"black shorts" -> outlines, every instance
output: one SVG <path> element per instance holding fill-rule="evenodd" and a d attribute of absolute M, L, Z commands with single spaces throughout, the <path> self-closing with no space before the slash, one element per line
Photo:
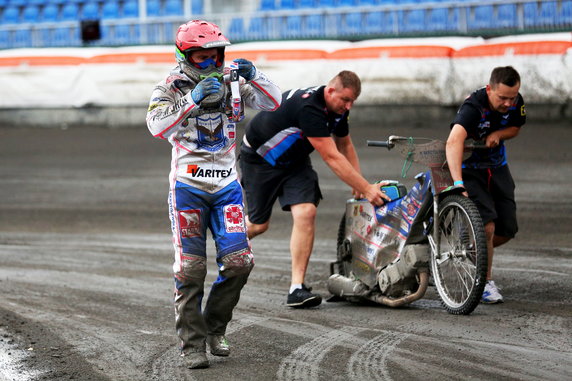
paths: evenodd
<path fill-rule="evenodd" d="M 516 235 L 518 228 L 516 216 L 516 207 L 514 191 L 515 185 L 507 164 L 499 168 L 483 169 L 477 169 L 463 168 L 463 177 L 464 185 L 468 192 L 469 196 L 475 203 L 479 211 L 484 224 L 493 221 L 495 224 L 495 234 L 500 236 L 512 238 Z"/>
<path fill-rule="evenodd" d="M 239 163 L 241 171 L 240 182 L 244 190 L 248 218 L 252 223 L 259 224 L 267 222 L 270 218 L 274 202 L 278 199 L 283 211 L 289 211 L 291 205 L 303 203 L 312 203 L 317 206 L 322 198 L 319 186 L 317 173 L 313 170 L 309 156 L 305 161 L 285 168 L 273 167 L 258 155 L 251 150 L 244 147 L 240 150 Z"/>

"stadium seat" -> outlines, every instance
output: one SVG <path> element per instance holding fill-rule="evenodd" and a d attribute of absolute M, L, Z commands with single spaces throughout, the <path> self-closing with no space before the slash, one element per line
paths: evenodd
<path fill-rule="evenodd" d="M 568 25 L 568 27 L 572 27 L 572 0 L 565 0 L 567 1 L 562 1 L 561 7 L 558 19 L 559 24 L 564 25 Z"/>
<path fill-rule="evenodd" d="M 341 31 L 343 34 L 356 35 L 361 33 L 362 25 L 362 17 L 361 13 L 353 12 L 351 13 L 345 14 L 344 20 L 343 27 Z"/>
<path fill-rule="evenodd" d="M 537 22 L 538 8 L 537 4 L 535 3 L 525 3 L 523 4 L 524 16 L 524 25 L 528 27 L 533 26 L 535 26 Z"/>
<path fill-rule="evenodd" d="M 243 18 L 239 17 L 238 17 L 231 19 L 230 25 L 228 29 L 228 35 L 227 37 L 231 40 L 229 41 L 238 40 L 242 40 L 245 38 L 244 33 L 244 22 Z"/>
<path fill-rule="evenodd" d="M 43 7 L 40 17 L 40 21 L 43 22 L 55 22 L 58 20 L 59 14 L 58 6 L 50 3 Z"/>
<path fill-rule="evenodd" d="M 24 8 L 24 9 L 22 13 L 22 22 L 27 23 L 34 23 L 39 22 L 40 18 L 40 10 L 38 6 L 36 5 L 29 5 Z"/>
<path fill-rule="evenodd" d="M 318 7 L 323 8 L 331 8 L 336 6 L 336 4 L 335 0 L 318 0 Z"/>
<path fill-rule="evenodd" d="M 494 9 L 492 5 L 483 5 L 481 6 L 476 6 L 474 10 L 474 16 L 472 20 L 468 24 L 469 29 L 488 29 L 494 26 L 492 21 L 494 13 Z"/>
<path fill-rule="evenodd" d="M 161 14 L 161 4 L 159 0 L 149 0 L 147 3 L 147 8 L 146 6 L 147 12 L 147 16 L 150 17 L 159 17 Z"/>
<path fill-rule="evenodd" d="M 312 8 L 316 7 L 316 0 L 299 0 L 298 4 L 298 8 L 304 9 L 308 8 Z"/>
<path fill-rule="evenodd" d="M 422 9 L 415 9 L 408 11 L 404 14 L 403 19 L 402 30 L 408 32 L 419 32 L 425 30 L 425 11 Z"/>
<path fill-rule="evenodd" d="M 285 10 L 294 9 L 295 7 L 295 1 L 293 0 L 280 0 L 280 9 Z"/>
<path fill-rule="evenodd" d="M 29 0 L 10 0 L 9 3 L 12 6 L 21 7 L 27 5 L 28 1 Z"/>
<path fill-rule="evenodd" d="M 199 15 L 204 13 L 203 2 L 203 0 L 191 0 L 191 13 L 194 15 Z"/>
<path fill-rule="evenodd" d="M 99 19 L 99 4 L 94 1 L 89 1 L 84 4 L 82 8 L 82 12 L 81 19 L 84 20 L 95 20 Z"/>
<path fill-rule="evenodd" d="M 306 36 L 311 37 L 318 37 L 323 36 L 324 32 L 323 19 L 322 15 L 318 14 L 315 14 L 306 16 L 304 32 Z"/>
<path fill-rule="evenodd" d="M 449 27 L 448 22 L 448 18 L 449 8 L 434 8 L 429 11 L 428 26 L 428 31 L 446 31 Z"/>
<path fill-rule="evenodd" d="M 276 8 L 276 0 L 261 0 L 260 4 L 259 9 L 263 11 L 275 10 Z"/>
<path fill-rule="evenodd" d="M 20 22 L 20 13 L 19 8 L 15 6 L 9 5 L 9 6 L 5 8 L 0 21 L 3 24 L 16 24 Z"/>
<path fill-rule="evenodd" d="M 0 0 L 0 8 L 3 8 L 7 6 L 9 2 L 9 0 Z M 6 36 L 9 36 L 6 34 L 4 34 L 4 37 L 7 38 Z"/>
<path fill-rule="evenodd" d="M 138 1 L 136 0 L 129 0 L 124 3 L 123 8 L 123 12 L 122 17 L 125 18 L 135 18 L 139 17 L 139 8 Z"/>
<path fill-rule="evenodd" d="M 248 36 L 253 39 L 267 39 L 268 35 L 268 29 L 265 24 L 265 20 L 261 17 L 253 17 L 250 21 L 248 29 Z"/>
<path fill-rule="evenodd" d="M 302 37 L 302 17 L 298 15 L 291 15 L 287 16 L 282 28 L 281 29 L 281 38 L 298 38 Z"/>
<path fill-rule="evenodd" d="M 101 18 L 104 19 L 116 19 L 120 17 L 120 13 L 119 4 L 118 2 L 113 0 L 112 1 L 106 0 L 103 4 L 101 12 Z"/>
<path fill-rule="evenodd" d="M 48 0 L 27 0 L 27 5 L 35 5 L 42 6 L 48 3 Z"/>
<path fill-rule="evenodd" d="M 0 49 L 4 49 L 11 48 L 11 42 L 12 40 L 10 35 L 10 31 L 3 30 L 1 31 L 0 32 Z"/>
<path fill-rule="evenodd" d="M 76 21 L 80 12 L 79 13 L 79 8 L 77 4 L 73 3 L 68 3 L 63 6 L 61 14 L 60 21 Z"/>
<path fill-rule="evenodd" d="M 338 0 L 337 5 L 337 6 L 342 7 L 352 7 L 358 5 L 357 2 L 359 1 L 355 0 Z"/>
<path fill-rule="evenodd" d="M 78 28 L 63 27 L 59 27 L 54 31 L 53 42 L 52 44 L 55 46 L 77 46 L 81 45 L 81 41 Z M 76 5 L 75 3 L 67 3 L 69 4 Z"/>
<path fill-rule="evenodd" d="M 500 4 L 497 8 L 497 21 L 496 25 L 500 27 L 511 28 L 517 26 L 517 8 L 516 4 Z"/>
<path fill-rule="evenodd" d="M 393 12 L 389 12 L 375 11 L 367 14 L 365 18 L 365 31 L 369 34 L 390 34 L 394 32 L 394 16 Z"/>
<path fill-rule="evenodd" d="M 165 2 L 164 15 L 167 16 L 180 16 L 183 12 L 183 6 L 180 0 L 168 0 Z"/>
<path fill-rule="evenodd" d="M 557 9 L 558 5 L 556 1 L 546 1 L 540 3 L 540 6 L 537 21 L 538 24 L 544 26 L 552 26 L 556 23 L 557 15 L 558 14 Z"/>

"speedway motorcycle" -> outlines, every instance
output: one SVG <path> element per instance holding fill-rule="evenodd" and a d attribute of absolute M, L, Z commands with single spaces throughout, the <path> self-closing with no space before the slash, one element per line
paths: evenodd
<path fill-rule="evenodd" d="M 465 188 L 454 186 L 446 162 L 445 143 L 434 139 L 391 136 L 387 141 L 367 141 L 368 146 L 385 147 L 389 150 L 397 147 L 406 160 L 404 168 L 414 162 L 424 165 L 430 169 L 415 176 L 416 182 L 409 191 L 397 181 L 391 181 L 381 188 L 392 200 L 379 207 L 375 207 L 365 199 L 351 199 L 346 202 L 346 210 L 339 227 L 337 242 L 337 261 L 330 264 L 331 275 L 328 281 L 328 290 L 335 296 L 352 302 L 371 301 L 392 307 L 406 305 L 425 296 L 431 277 L 445 309 L 452 314 L 470 314 L 479 303 L 486 281 L 487 253 L 484 229 L 478 210 L 470 199 L 462 195 Z M 465 147 L 466 156 L 479 145 L 473 144 Z"/>

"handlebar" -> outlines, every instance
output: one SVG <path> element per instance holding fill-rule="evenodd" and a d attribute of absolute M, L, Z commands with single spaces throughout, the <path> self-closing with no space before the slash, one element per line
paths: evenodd
<path fill-rule="evenodd" d="M 367 140 L 367 146 L 384 147 L 388 148 L 388 150 L 389 150 L 394 147 L 394 144 L 388 140 L 389 141 L 381 141 L 371 140 Z"/>

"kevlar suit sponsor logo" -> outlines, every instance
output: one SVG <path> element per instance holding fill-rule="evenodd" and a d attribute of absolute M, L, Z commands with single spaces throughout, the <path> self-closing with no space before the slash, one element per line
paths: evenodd
<path fill-rule="evenodd" d="M 225 226 L 226 232 L 231 233 L 245 233 L 244 217 L 242 205 L 236 204 L 229 204 L 224 207 L 224 214 Z"/>
<path fill-rule="evenodd" d="M 228 139 L 224 134 L 224 123 L 222 119 L 222 113 L 214 117 L 195 117 L 195 125 L 197 132 L 197 143 L 199 147 L 208 151 L 213 152 L 218 151 L 224 147 Z"/>
<path fill-rule="evenodd" d="M 191 174 L 192 177 L 198 177 L 219 178 L 225 178 L 231 175 L 233 169 L 204 169 L 196 165 L 187 165 L 187 169 L 186 173 Z"/>
<path fill-rule="evenodd" d="M 181 234 L 182 238 L 188 238 L 193 237 L 200 236 L 201 230 L 201 217 L 200 210 L 196 209 L 192 209 L 190 210 L 183 210 L 179 211 L 179 222 Z"/>

